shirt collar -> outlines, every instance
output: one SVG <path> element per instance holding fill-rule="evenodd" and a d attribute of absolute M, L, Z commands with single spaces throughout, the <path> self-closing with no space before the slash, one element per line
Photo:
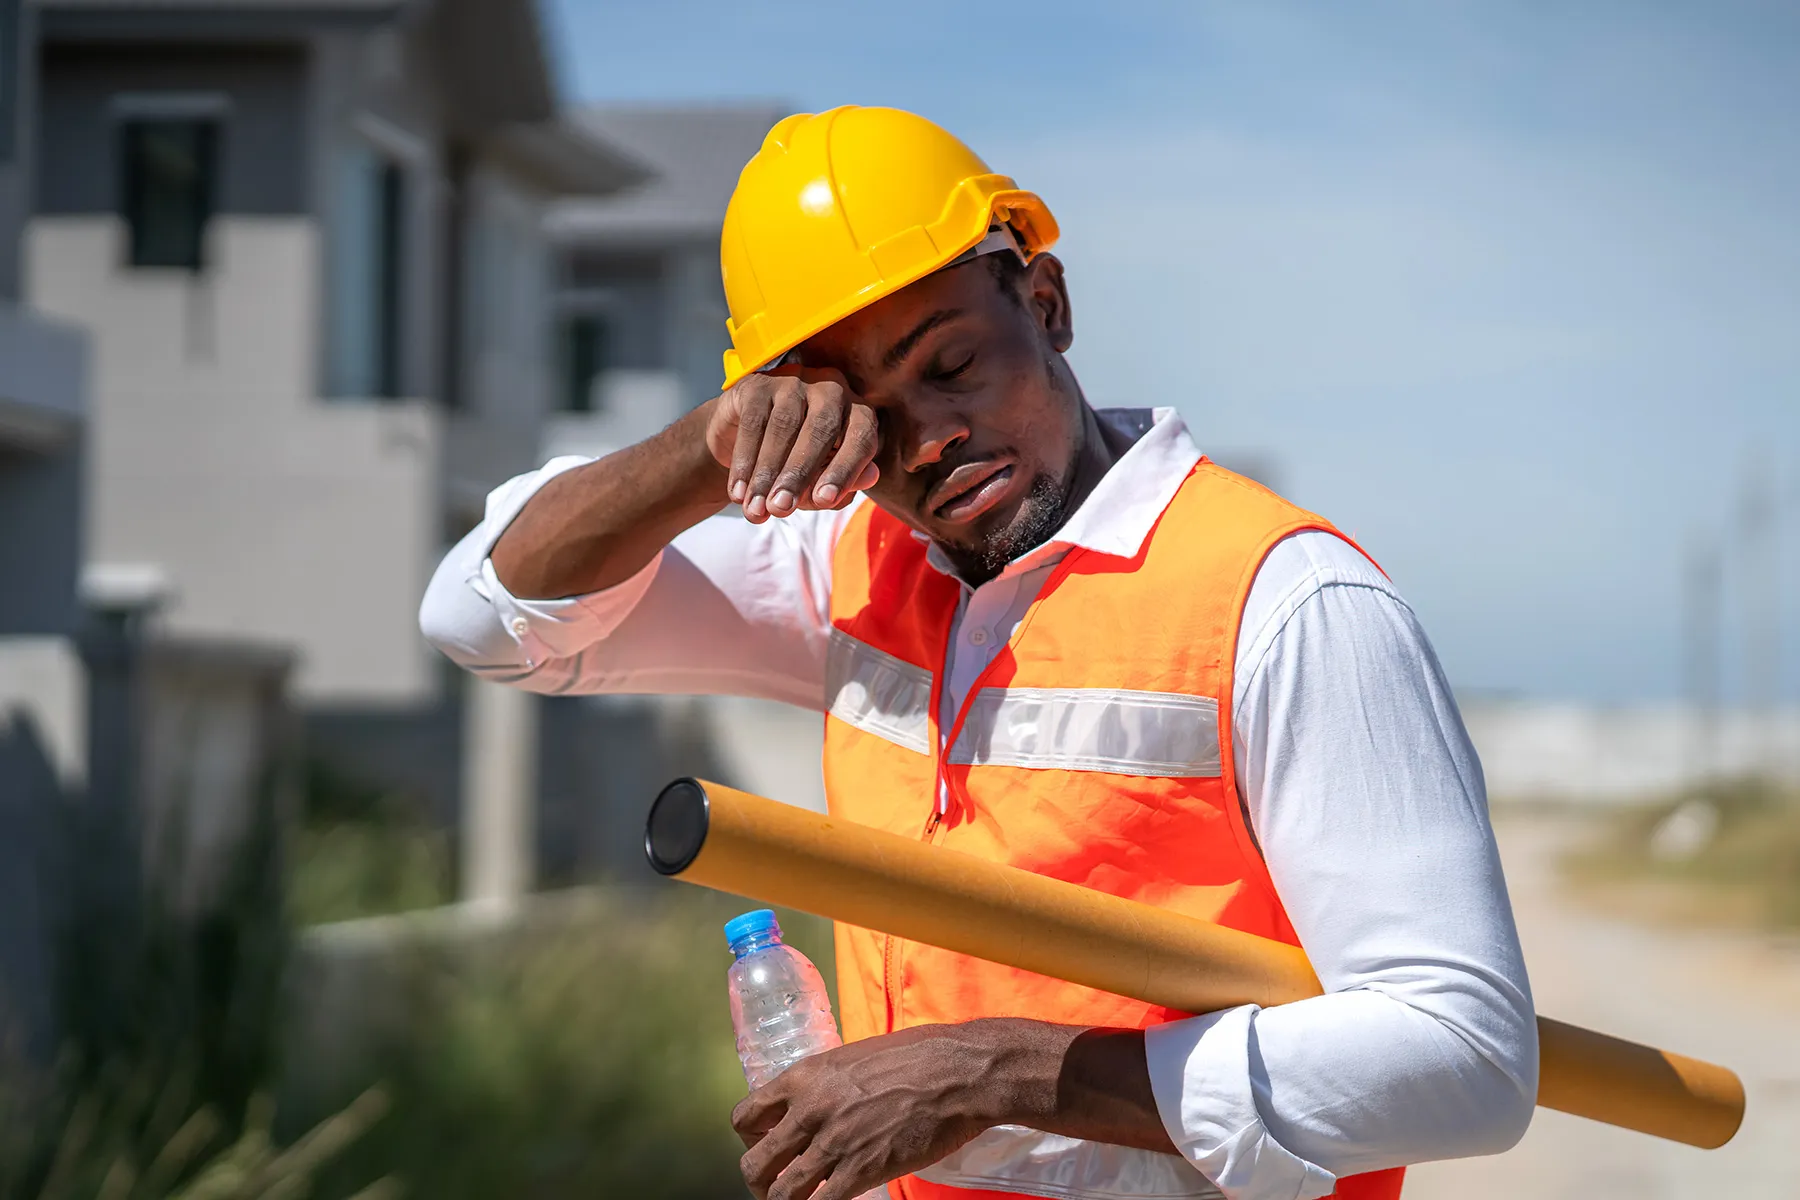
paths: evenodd
<path fill-rule="evenodd" d="M 1099 422 L 1134 440 L 1055 535 L 1046 542 L 1015 559 L 1000 573 L 1002 577 L 1031 571 L 1057 561 L 1071 549 L 1079 548 L 1124 558 L 1135 558 L 1160 516 L 1200 458 L 1200 453 L 1180 415 L 1171 406 L 1151 409 L 1107 409 L 1095 411 Z M 929 564 L 955 578 L 955 569 L 935 543 L 927 549 Z M 924 534 L 914 531 L 914 536 L 927 542 Z"/>

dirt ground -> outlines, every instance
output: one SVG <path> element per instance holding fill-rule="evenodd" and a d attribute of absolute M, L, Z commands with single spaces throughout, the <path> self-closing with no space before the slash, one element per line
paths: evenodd
<path fill-rule="evenodd" d="M 1556 858 L 1590 828 L 1578 817 L 1537 814 L 1502 814 L 1497 829 L 1538 1008 L 1543 1014 L 1726 1064 L 1744 1077 L 1748 1099 L 1746 1121 L 1734 1141 L 1718 1151 L 1702 1151 L 1540 1109 L 1523 1143 L 1503 1156 L 1422 1166 L 1410 1173 L 1409 1200 L 1800 1200 L 1800 939 L 1641 922 L 1573 900 L 1557 880 Z"/>

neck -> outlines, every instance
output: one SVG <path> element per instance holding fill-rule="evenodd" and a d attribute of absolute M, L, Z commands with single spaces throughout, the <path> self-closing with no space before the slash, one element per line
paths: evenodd
<path fill-rule="evenodd" d="M 1061 518 L 1064 523 L 1081 505 L 1129 446 L 1129 441 L 1112 429 L 1100 423 L 1094 410 L 1083 402 L 1081 409 L 1083 428 L 1082 442 L 1068 491 L 1062 505 Z"/>

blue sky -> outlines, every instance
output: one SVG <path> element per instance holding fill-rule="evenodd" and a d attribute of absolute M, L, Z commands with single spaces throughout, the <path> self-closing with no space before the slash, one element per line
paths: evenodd
<path fill-rule="evenodd" d="M 899 104 L 939 120 L 1048 201 L 1060 220 L 1078 326 L 1072 361 L 1095 404 L 1175 404 L 1209 451 L 1273 462 L 1281 489 L 1356 533 L 1416 606 L 1459 687 L 1613 701 L 1678 695 L 1683 547 L 1730 534 L 1746 465 L 1761 456 L 1784 498 L 1784 693 L 1800 699 L 1800 79 L 1800 6 L 1784 3 L 1274 2 L 997 5 L 558 0 L 554 17 L 567 89 L 584 101 L 775 98 L 807 111 L 842 103 Z M 1727 639 L 1729 689 L 1745 651 L 1734 614 Z"/>

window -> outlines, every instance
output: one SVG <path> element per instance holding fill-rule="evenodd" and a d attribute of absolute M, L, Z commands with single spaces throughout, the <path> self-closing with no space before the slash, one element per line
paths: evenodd
<path fill-rule="evenodd" d="M 340 160 L 331 236 L 331 280 L 328 311 L 330 325 L 329 394 L 340 397 L 399 397 L 406 387 L 404 363 L 407 306 L 406 283 L 407 259 L 406 224 L 409 189 L 406 166 L 368 146 L 354 145 Z"/>
<path fill-rule="evenodd" d="M 123 199 L 124 215 L 129 231 L 129 264 L 134 267 L 172 267 L 198 271 L 203 267 L 206 226 L 212 214 L 218 123 L 214 119 L 172 118 L 129 119 L 120 124 L 124 164 Z"/>
<path fill-rule="evenodd" d="M 376 394 L 383 397 L 398 397 L 401 393 L 401 368 L 403 265 L 402 253 L 405 211 L 405 176 L 400 166 L 391 160 L 383 160 L 377 174 L 377 241 L 379 261 L 376 265 L 375 298 L 377 333 Z"/>
<path fill-rule="evenodd" d="M 563 367 L 564 371 L 564 398 L 562 408 L 572 412 L 595 412 L 598 407 L 594 384 L 607 363 L 607 324 L 599 314 L 582 313 L 569 316 L 564 323 Z"/>

